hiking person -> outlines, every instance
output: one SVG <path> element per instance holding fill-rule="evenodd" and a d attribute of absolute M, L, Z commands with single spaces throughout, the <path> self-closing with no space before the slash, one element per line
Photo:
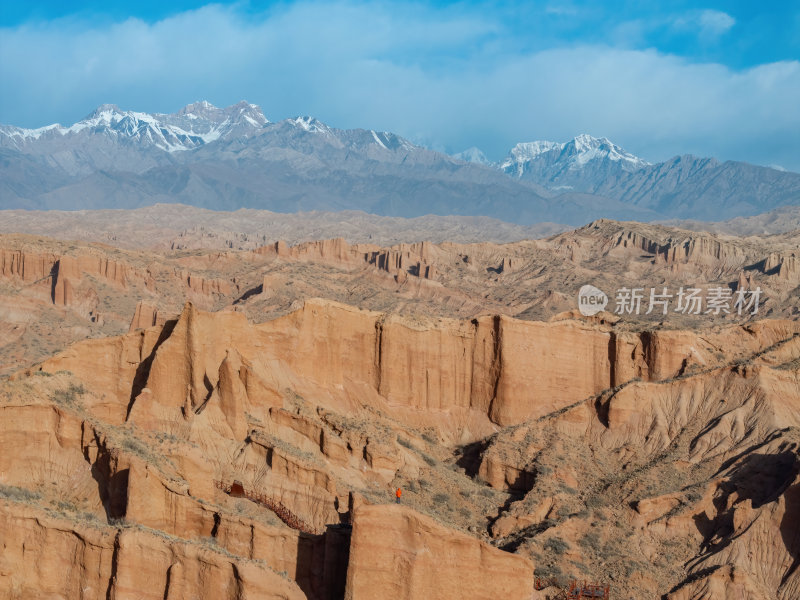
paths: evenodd
<path fill-rule="evenodd" d="M 401 500 L 402 492 L 400 488 L 398 487 L 396 490 L 395 494 L 396 498 L 396 503 L 399 504 Z"/>

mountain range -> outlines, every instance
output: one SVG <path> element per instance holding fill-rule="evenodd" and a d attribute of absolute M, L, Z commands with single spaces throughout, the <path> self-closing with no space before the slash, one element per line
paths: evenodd
<path fill-rule="evenodd" d="M 0 208 L 57 209 L 126 208 L 177 202 L 213 209 L 261 208 L 281 212 L 308 210 L 361 210 L 378 215 L 412 217 L 427 215 L 483 215 L 523 225 L 547 221 L 576 225 L 600 217 L 638 220 L 677 219 L 716 220 L 758 214 L 785 205 L 800 205 L 800 174 L 747 164 L 685 155 L 652 165 L 604 139 L 581 135 L 565 143 L 542 141 L 517 144 L 503 161 L 492 163 L 476 147 L 452 156 L 422 147 L 392 133 L 361 129 L 335 129 L 310 116 L 270 122 L 258 106 L 243 101 L 224 109 L 199 101 L 173 114 L 152 114 L 122 110 L 114 105 L 102 105 L 84 119 L 68 127 L 53 125 L 33 130 L 0 124 Z"/>

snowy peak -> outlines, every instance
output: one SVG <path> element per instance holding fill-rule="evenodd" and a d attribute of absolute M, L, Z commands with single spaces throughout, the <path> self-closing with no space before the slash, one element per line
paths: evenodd
<path fill-rule="evenodd" d="M 98 107 L 91 113 L 82 120 L 91 120 L 101 118 L 103 115 L 118 114 L 122 112 L 118 106 L 114 104 L 103 104 Z"/>
<path fill-rule="evenodd" d="M 520 162 L 533 159 L 542 154 L 554 150 L 562 150 L 565 144 L 561 144 L 556 142 L 544 141 L 534 141 L 530 142 L 518 143 L 510 152 L 511 156 Z"/>
<path fill-rule="evenodd" d="M 168 117 L 174 117 L 180 119 L 206 121 L 219 124 L 227 122 L 232 123 L 246 122 L 257 127 L 262 127 L 269 122 L 257 105 L 243 101 L 225 108 L 219 108 L 206 101 L 201 101 L 187 105 L 174 115 L 164 115 Z"/>
<path fill-rule="evenodd" d="M 309 116 L 299 116 L 281 121 L 278 125 L 290 128 L 302 137 L 306 134 L 312 134 L 323 146 L 339 148 L 348 148 L 359 153 L 363 152 L 375 158 L 379 157 L 383 160 L 390 155 L 400 155 L 421 149 L 408 140 L 390 132 L 367 129 L 340 129 L 329 126 L 315 117 Z"/>
<path fill-rule="evenodd" d="M 582 134 L 564 143 L 546 141 L 535 141 L 516 144 L 499 168 L 508 173 L 520 177 L 533 166 L 529 163 L 538 162 L 571 170 L 583 169 L 590 163 L 597 161 L 611 161 L 624 171 L 632 172 L 650 164 L 629 153 L 606 138 L 596 138 L 586 134 Z"/>
<path fill-rule="evenodd" d="M 545 141 L 535 141 L 519 143 L 513 147 L 506 158 L 500 163 L 500 169 L 511 175 L 519 177 L 523 175 L 525 169 L 525 165 L 543 154 L 555 151 L 560 152 L 564 145 L 555 142 Z"/>
<path fill-rule="evenodd" d="M 393 133 L 384 131 L 380 132 L 373 130 L 369 130 L 368 132 L 371 136 L 372 140 L 368 143 L 373 144 L 382 149 L 394 151 L 397 150 L 411 150 L 415 148 L 415 145 L 403 138 Z"/>
<path fill-rule="evenodd" d="M 480 149 L 473 146 L 459 153 L 453 155 L 453 158 L 463 161 L 487 166 L 492 164 Z"/>
<path fill-rule="evenodd" d="M 176 114 L 177 116 L 192 115 L 198 116 L 201 115 L 206 117 L 222 110 L 207 101 L 203 100 L 197 102 L 191 103 L 179 110 Z"/>
<path fill-rule="evenodd" d="M 132 143 L 169 152 L 185 151 L 200 147 L 219 139 L 232 139 L 252 136 L 269 123 L 259 107 L 243 101 L 226 108 L 217 108 L 205 100 L 187 105 L 175 114 L 147 113 L 122 110 L 115 104 L 103 104 L 82 120 L 68 127 L 57 124 L 37 129 L 27 129 L 4 126 L 0 127 L 0 145 L 11 146 L 21 150 L 32 140 L 56 143 L 59 139 L 77 136 L 101 136 L 126 144 Z"/>
<path fill-rule="evenodd" d="M 563 145 L 562 153 L 574 158 L 574 164 L 579 165 L 586 164 L 589 160 L 603 159 L 620 162 L 626 170 L 636 170 L 649 164 L 649 163 L 626 151 L 606 138 L 595 138 L 586 134 L 582 134 Z"/>
<path fill-rule="evenodd" d="M 310 116 L 301 116 L 288 120 L 294 125 L 310 133 L 317 133 L 327 135 L 333 135 L 332 129 L 322 122 L 315 118 Z"/>

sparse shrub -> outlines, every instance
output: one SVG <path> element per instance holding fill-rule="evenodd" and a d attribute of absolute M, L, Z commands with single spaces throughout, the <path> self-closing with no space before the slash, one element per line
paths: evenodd
<path fill-rule="evenodd" d="M 585 505 L 589 508 L 598 508 L 606 505 L 605 498 L 599 495 L 594 495 L 585 499 Z"/>
<path fill-rule="evenodd" d="M 445 505 L 447 504 L 449 500 L 449 496 L 443 493 L 437 493 L 433 498 L 433 502 L 438 505 Z"/>
<path fill-rule="evenodd" d="M 73 502 L 65 500 L 59 500 L 56 504 L 56 508 L 61 511 L 72 512 L 77 512 L 77 508 Z"/>
<path fill-rule="evenodd" d="M 405 438 L 401 437 L 398 437 L 397 440 L 400 445 L 405 447 L 409 449 L 413 449 L 413 446 L 410 441 Z"/>
<path fill-rule="evenodd" d="M 8 498 L 8 499 L 20 502 L 31 502 L 40 499 L 41 495 L 37 492 L 24 488 L 0 484 L 0 497 Z"/>
<path fill-rule="evenodd" d="M 635 572 L 639 570 L 639 565 L 634 561 L 625 561 L 622 563 L 624 570 L 624 574 L 626 578 L 630 578 Z"/>
<path fill-rule="evenodd" d="M 552 579 L 557 586 L 562 587 L 569 585 L 569 577 L 562 572 L 559 566 L 555 565 L 549 566 L 537 566 L 534 571 L 535 576 L 545 579 Z"/>
<path fill-rule="evenodd" d="M 553 537 L 546 541 L 544 545 L 544 549 L 549 551 L 557 555 L 561 555 L 565 553 L 569 547 L 569 544 L 562 539 L 558 537 Z"/>
<path fill-rule="evenodd" d="M 543 578 L 550 576 L 551 570 L 548 568 L 541 565 L 537 565 L 534 570 L 534 576 Z"/>
<path fill-rule="evenodd" d="M 41 370 L 34 372 L 34 376 L 45 377 L 51 377 L 52 375 L 51 373 Z"/>
<path fill-rule="evenodd" d="M 433 457 L 425 453 L 420 453 L 421 456 L 425 463 L 432 467 L 436 465 L 438 461 Z"/>
<path fill-rule="evenodd" d="M 55 390 L 51 398 L 55 402 L 62 405 L 70 406 L 74 405 L 77 399 L 84 394 L 86 390 L 82 386 L 71 383 L 67 389 L 63 389 Z"/>
<path fill-rule="evenodd" d="M 122 441 L 122 448 L 142 458 L 149 459 L 150 454 L 146 446 L 137 439 L 135 437 L 129 436 Z"/>
<path fill-rule="evenodd" d="M 78 519 L 85 522 L 87 521 L 92 522 L 98 522 L 99 520 L 95 514 L 87 511 L 80 511 L 77 515 Z"/>
<path fill-rule="evenodd" d="M 435 433 L 430 431 L 425 430 L 427 431 L 423 432 L 421 437 L 427 442 L 431 444 L 437 445 L 440 441 Z"/>
<path fill-rule="evenodd" d="M 580 541 L 581 546 L 593 549 L 598 550 L 600 546 L 600 540 L 598 535 L 596 532 L 590 531 L 581 538 Z"/>

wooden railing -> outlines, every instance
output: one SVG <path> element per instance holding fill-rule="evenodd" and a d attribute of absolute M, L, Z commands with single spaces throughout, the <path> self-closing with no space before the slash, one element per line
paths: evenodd
<path fill-rule="evenodd" d="M 581 582 L 573 580 L 566 589 L 562 588 L 561 594 L 565 596 L 558 596 L 571 600 L 609 600 L 610 586 L 597 583 Z M 550 587 L 560 588 L 559 582 L 551 578 L 544 578 L 536 576 L 534 582 L 534 586 L 536 590 L 540 590 Z"/>
<path fill-rule="evenodd" d="M 608 600 L 610 588 L 608 585 L 603 586 L 602 584 L 582 582 L 572 581 L 567 592 L 567 600 Z"/>

